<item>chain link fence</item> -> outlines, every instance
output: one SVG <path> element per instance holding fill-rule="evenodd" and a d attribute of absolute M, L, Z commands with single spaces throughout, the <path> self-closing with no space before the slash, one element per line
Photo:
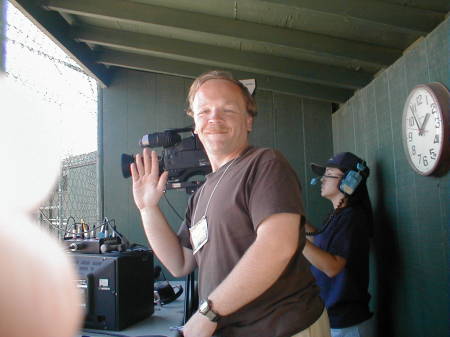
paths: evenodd
<path fill-rule="evenodd" d="M 96 224 L 98 219 L 97 204 L 97 152 L 90 153 L 68 157 L 63 162 L 60 178 L 57 183 L 53 193 L 46 203 L 40 206 L 38 218 L 41 225 L 47 228 L 57 236 L 62 239 L 68 224 L 84 222 L 88 224 Z"/>
<path fill-rule="evenodd" d="M 6 55 L 5 69 L 7 76 L 23 87 L 41 97 L 50 111 L 54 111 L 54 127 L 62 137 L 53 141 L 60 142 L 61 151 L 66 154 L 61 166 L 61 173 L 53 193 L 47 201 L 43 202 L 36 216 L 39 223 L 62 239 L 67 224 L 84 221 L 89 224 L 96 224 L 98 219 L 97 212 L 97 99 L 97 84 L 94 79 L 89 77 L 81 67 L 44 34 L 17 9 L 10 2 L 0 0 L 0 4 L 7 4 L 0 7 L 0 32 L 4 38 Z"/>

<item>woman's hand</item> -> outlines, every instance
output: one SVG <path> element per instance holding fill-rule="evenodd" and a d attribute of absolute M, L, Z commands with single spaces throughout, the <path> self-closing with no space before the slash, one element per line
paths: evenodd
<path fill-rule="evenodd" d="M 136 205 L 140 211 L 144 210 L 146 208 L 151 208 L 157 206 L 164 192 L 168 177 L 168 172 L 166 171 L 159 175 L 159 165 L 157 155 L 155 151 L 151 151 L 147 148 L 145 148 L 142 154 L 136 154 L 135 163 L 131 163 L 131 169 L 133 185 L 133 195 Z"/>

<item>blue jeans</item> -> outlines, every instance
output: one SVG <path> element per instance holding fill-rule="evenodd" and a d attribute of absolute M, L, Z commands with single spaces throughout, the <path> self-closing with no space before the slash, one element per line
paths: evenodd
<path fill-rule="evenodd" d="M 334 337 L 375 337 L 374 326 L 374 318 L 372 315 L 372 318 L 353 326 L 345 328 L 337 329 L 331 329 L 331 336 Z"/>

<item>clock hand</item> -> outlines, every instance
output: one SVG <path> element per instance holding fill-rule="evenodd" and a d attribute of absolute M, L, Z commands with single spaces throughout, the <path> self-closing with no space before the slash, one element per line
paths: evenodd
<path fill-rule="evenodd" d="M 422 121 L 422 125 L 419 129 L 419 135 L 423 135 L 425 127 L 426 124 L 429 118 L 430 114 L 431 113 L 427 113 L 425 116 L 423 123 Z"/>
<path fill-rule="evenodd" d="M 410 107 L 411 111 L 416 124 L 418 128 L 419 134 L 421 133 L 421 129 L 419 125 L 418 121 L 415 115 L 413 107 L 412 109 L 410 105 Z"/>

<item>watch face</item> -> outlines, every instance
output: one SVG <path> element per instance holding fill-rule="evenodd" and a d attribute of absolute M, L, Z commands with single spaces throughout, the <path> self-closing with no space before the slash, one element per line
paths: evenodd
<path fill-rule="evenodd" d="M 203 314 L 204 314 L 210 310 L 209 305 L 207 301 L 202 301 L 199 307 L 199 311 Z"/>
<path fill-rule="evenodd" d="M 411 165 L 415 171 L 422 175 L 429 175 L 435 170 L 438 164 L 443 150 L 444 138 L 444 125 L 442 108 L 437 98 L 432 90 L 427 86 L 423 85 L 419 85 L 412 90 L 405 103 L 403 114 L 403 141 L 406 154 Z"/>
<path fill-rule="evenodd" d="M 199 311 L 202 315 L 206 316 L 209 320 L 213 322 L 217 322 L 220 318 L 220 316 L 211 309 L 212 307 L 210 300 L 205 300 L 201 302 L 199 306 Z"/>

